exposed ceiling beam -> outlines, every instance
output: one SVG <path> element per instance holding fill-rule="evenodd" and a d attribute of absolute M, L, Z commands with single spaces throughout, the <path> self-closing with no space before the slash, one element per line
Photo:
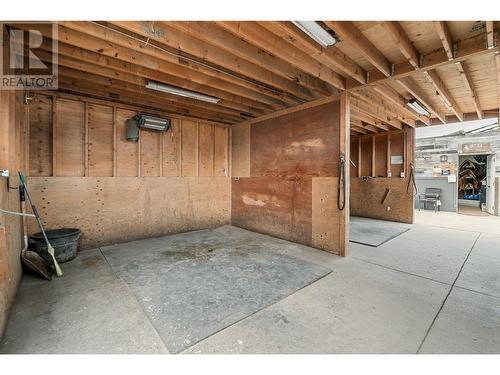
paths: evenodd
<path fill-rule="evenodd" d="M 346 86 L 345 78 L 339 74 L 314 59 L 306 53 L 299 49 L 292 47 L 278 36 L 259 25 L 251 22 L 216 22 L 217 25 L 229 31 L 235 35 L 261 48 L 298 68 L 322 79 L 340 90 L 344 90 Z"/>
<path fill-rule="evenodd" d="M 366 71 L 361 67 L 357 63 L 342 52 L 335 46 L 323 47 L 317 43 L 291 22 L 278 21 L 274 22 L 268 21 L 263 22 L 257 22 L 263 27 L 277 35 L 289 43 L 302 50 L 319 62 L 325 65 L 339 70 L 345 75 L 361 83 L 366 83 Z"/>
<path fill-rule="evenodd" d="M 259 96 L 270 97 L 291 105 L 299 104 L 302 100 L 281 90 L 257 83 L 251 80 L 221 69 L 218 70 L 202 60 L 198 61 L 189 57 L 181 52 L 171 49 L 160 48 L 145 44 L 145 40 L 114 31 L 104 26 L 86 22 L 59 22 L 58 40 L 71 45 L 93 51 L 101 54 L 141 65 L 168 73 L 175 72 L 180 68 L 184 68 L 191 74 L 201 73 L 207 82 L 213 77 L 244 87 L 254 92 Z"/>
<path fill-rule="evenodd" d="M 492 21 L 486 21 L 486 28 L 487 40 L 488 48 L 493 48 L 495 45 L 496 44 L 495 37 L 494 22 Z"/>
<path fill-rule="evenodd" d="M 470 73 L 465 63 L 461 62 L 457 62 L 456 65 L 462 79 L 465 87 L 474 104 L 475 109 L 479 119 L 483 118 L 482 112 L 477 93 L 474 86 Z"/>
<path fill-rule="evenodd" d="M 452 112 L 453 112 L 460 121 L 463 121 L 463 113 L 460 109 L 458 105 L 453 98 L 449 91 L 440 77 L 437 72 L 433 70 L 429 70 L 424 72 L 424 74 L 429 81 L 435 88 L 440 98 L 446 107 Z"/>
<path fill-rule="evenodd" d="M 282 76 L 287 79 L 291 78 L 302 85 L 318 92 L 323 95 L 328 95 L 333 92 L 332 88 L 322 78 L 303 71 L 291 65 L 287 62 L 237 37 L 233 34 L 219 27 L 212 22 L 190 21 L 185 22 L 169 22 L 166 24 L 163 22 L 155 22 L 156 27 L 170 26 L 204 42 L 222 49 L 236 56 L 259 66 L 274 73 Z"/>
<path fill-rule="evenodd" d="M 421 103 L 436 117 L 444 124 L 446 122 L 446 118 L 445 114 L 438 112 L 427 97 L 425 93 L 416 85 L 411 77 L 407 77 L 396 81 L 416 99 Z"/>
<path fill-rule="evenodd" d="M 351 21 L 325 21 L 325 24 L 332 29 L 343 39 L 360 51 L 370 62 L 374 66 L 387 77 L 391 76 L 391 64 L 385 57 L 362 33 Z"/>
<path fill-rule="evenodd" d="M 416 123 L 415 119 L 402 111 L 400 107 L 395 107 L 392 103 L 385 100 L 383 96 L 382 96 L 372 88 L 368 88 L 364 91 L 357 91 L 352 95 L 354 95 L 369 103 L 372 107 L 377 108 L 380 112 L 390 116 L 412 127 L 416 127 Z M 382 120 L 386 117 L 378 117 Z"/>
<path fill-rule="evenodd" d="M 382 21 L 381 23 L 389 34 L 403 55 L 414 68 L 418 70 L 419 66 L 420 54 L 414 46 L 405 32 L 399 22 L 393 21 Z"/>
<path fill-rule="evenodd" d="M 484 40 L 484 35 L 479 34 L 472 37 L 455 42 L 456 48 L 456 52 L 453 60 L 449 60 L 443 47 L 423 55 L 419 58 L 421 63 L 418 71 L 424 72 L 429 70 L 433 70 L 451 64 L 487 54 L 492 54 L 500 50 L 498 45 L 489 50 L 485 45 Z M 415 69 L 407 60 L 399 63 L 394 64 L 393 73 L 389 78 L 377 69 L 368 71 L 368 79 L 366 85 L 374 85 L 391 80 L 399 79 L 416 74 Z M 353 80 L 348 81 L 348 89 L 352 90 L 360 89 L 364 86 L 360 83 Z"/>
<path fill-rule="evenodd" d="M 387 124 L 397 129 L 402 129 L 403 125 L 401 121 L 394 116 L 389 114 L 385 111 L 363 99 L 355 96 L 351 96 L 351 113 L 353 114 L 359 111 L 370 117 Z M 376 120 L 373 124 L 376 124 Z"/>
<path fill-rule="evenodd" d="M 411 117 L 415 119 L 420 121 L 426 125 L 430 125 L 430 118 L 416 113 L 407 107 L 406 99 L 400 95 L 390 87 L 386 85 L 376 85 L 373 89 L 399 108 L 402 111 Z"/>
<path fill-rule="evenodd" d="M 298 97 L 307 101 L 320 97 L 307 87 L 302 86 L 292 79 L 287 79 L 257 65 L 242 59 L 226 51 L 214 46 L 207 48 L 206 43 L 190 36 L 171 27 L 164 23 L 159 26 L 155 26 L 151 22 L 127 21 L 114 21 L 110 23 L 112 28 L 117 26 L 129 33 L 136 34 L 144 38 L 144 42 L 141 52 L 148 50 L 146 40 L 150 44 L 158 43 L 162 46 L 168 47 L 174 50 L 183 52 L 202 61 L 210 62 L 215 70 L 223 70 L 236 73 L 240 75 L 276 88 Z"/>
<path fill-rule="evenodd" d="M 451 35 L 445 22 L 443 21 L 434 21 L 435 26 L 439 37 L 443 46 L 445 52 L 447 56 L 450 61 L 454 59 L 453 43 Z"/>
<path fill-rule="evenodd" d="M 465 87 L 474 104 L 474 106 L 479 118 L 482 119 L 482 113 L 480 105 L 472 79 L 467 68 L 462 62 L 459 61 L 455 63 L 462 79 Z M 442 43 L 447 56 L 450 61 L 454 59 L 453 41 L 452 37 L 447 25 L 445 21 L 434 21 L 436 29 Z M 456 113 L 455 111 L 456 116 L 460 118 Z"/>

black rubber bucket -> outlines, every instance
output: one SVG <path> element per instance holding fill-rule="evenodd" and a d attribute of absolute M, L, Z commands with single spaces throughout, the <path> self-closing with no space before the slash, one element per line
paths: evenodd
<path fill-rule="evenodd" d="M 46 231 L 47 238 L 54 249 L 56 259 L 58 263 L 63 263 L 71 260 L 75 258 L 77 254 L 81 230 L 74 228 L 61 228 L 63 229 L 50 230 Z M 51 264 L 53 264 L 52 259 L 48 252 L 46 243 L 42 233 L 38 232 L 29 237 L 28 244 L 29 244 L 28 248 L 37 253 L 44 259 Z"/>

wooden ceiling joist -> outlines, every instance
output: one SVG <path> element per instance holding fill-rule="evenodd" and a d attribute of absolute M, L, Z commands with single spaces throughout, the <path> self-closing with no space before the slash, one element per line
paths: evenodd
<path fill-rule="evenodd" d="M 302 31 L 296 27 L 293 23 L 281 21 L 271 22 L 267 21 L 265 22 L 257 22 L 263 27 L 280 37 L 292 45 L 302 50 L 319 62 L 327 66 L 340 70 L 344 75 L 353 79 L 363 84 L 366 82 L 366 71 L 362 68 L 353 60 L 343 53 L 336 46 L 323 47 L 318 44 Z"/>
<path fill-rule="evenodd" d="M 463 121 L 463 113 L 460 109 L 442 80 L 438 73 L 434 70 L 424 71 L 424 74 L 429 81 L 434 86 L 439 97 L 448 109 L 454 113 L 457 118 L 461 121 Z"/>
<path fill-rule="evenodd" d="M 407 107 L 406 99 L 386 85 L 376 85 L 373 89 L 387 100 L 397 106 L 400 110 L 416 120 L 420 121 L 426 125 L 430 125 L 430 118 L 419 114 L 415 113 Z"/>
<path fill-rule="evenodd" d="M 478 118 L 482 119 L 482 113 L 478 98 L 470 75 L 467 69 L 462 62 L 459 61 L 455 63 L 462 79 L 465 87 L 474 104 L 475 109 L 478 116 Z M 450 32 L 445 21 L 434 21 L 436 29 L 442 44 L 447 56 L 450 61 L 454 59 L 454 46 L 452 37 Z M 454 111 L 458 118 L 460 118 L 456 112 Z"/>
<path fill-rule="evenodd" d="M 413 67 L 413 68 L 418 69 L 419 67 L 420 54 L 414 46 L 401 26 L 399 22 L 393 21 L 383 21 L 381 23 L 389 34 L 401 52 L 408 61 Z"/>
<path fill-rule="evenodd" d="M 318 77 L 302 71 L 296 68 L 285 61 L 237 37 L 233 34 L 222 29 L 218 26 L 211 22 L 188 21 L 190 22 L 170 22 L 167 24 L 204 42 L 226 50 L 226 51 L 284 77 L 290 79 L 321 94 L 328 95 L 334 93 L 329 84 Z M 156 23 L 157 27 L 163 27 L 164 23 Z"/>
<path fill-rule="evenodd" d="M 411 77 L 407 77 L 401 79 L 397 81 L 406 91 L 426 107 L 429 111 L 432 114 L 440 120 L 443 124 L 446 123 L 446 118 L 445 114 L 438 112 L 433 105 L 430 100 L 414 82 Z"/>
<path fill-rule="evenodd" d="M 109 27 L 116 33 L 125 31 L 125 34 L 131 37 L 141 37 L 144 41 L 141 49 L 141 43 L 137 46 L 141 52 L 145 53 L 150 50 L 156 50 L 149 45 L 154 45 L 175 52 L 180 51 L 193 60 L 211 64 L 210 66 L 217 70 L 236 74 L 243 77 L 248 77 L 252 79 L 256 82 L 262 82 L 271 87 L 275 87 L 289 94 L 305 100 L 311 100 L 321 96 L 314 92 L 309 88 L 302 86 L 292 79 L 287 79 L 257 65 L 244 60 L 221 49 L 214 46 L 207 48 L 206 44 L 201 41 L 164 24 L 160 27 L 154 26 L 150 22 L 146 24 L 136 21 L 131 21 L 123 22 L 117 21 L 110 23 Z M 167 53 L 157 50 L 162 56 Z M 71 25 L 78 24 L 72 21 Z M 119 29 L 113 28 L 117 25 Z"/>
<path fill-rule="evenodd" d="M 391 76 L 391 64 L 379 50 L 370 42 L 352 22 L 348 21 L 325 21 L 325 24 L 332 29 L 339 35 L 341 39 L 347 41 L 363 54 L 370 62 L 374 66 L 387 77 Z"/>
<path fill-rule="evenodd" d="M 487 44 L 489 49 L 494 48 L 496 44 L 495 36 L 494 23 L 493 21 L 486 21 L 486 22 Z"/>
<path fill-rule="evenodd" d="M 346 89 L 346 81 L 344 77 L 317 61 L 306 53 L 298 49 L 293 47 L 276 35 L 272 33 L 256 23 L 248 22 L 216 22 L 217 25 L 231 32 L 235 35 L 286 61 L 296 67 L 315 76 L 320 78 L 340 90 Z"/>
<path fill-rule="evenodd" d="M 279 90 L 263 84 L 258 84 L 249 79 L 244 79 L 238 76 L 209 66 L 178 54 L 174 51 L 168 53 L 159 48 L 144 44 L 145 42 L 112 30 L 99 25 L 80 22 L 61 22 L 58 35 L 60 41 L 82 48 L 130 62 L 135 62 L 141 65 L 168 73 L 179 68 L 187 69 L 187 74 L 197 72 L 202 74 L 206 81 L 213 77 L 245 88 L 259 96 L 259 100 L 269 100 L 289 106 L 301 103 L 304 99 L 299 99 Z"/>
<path fill-rule="evenodd" d="M 436 69 L 440 67 L 445 66 L 487 54 L 492 54 L 499 50 L 498 45 L 489 50 L 485 45 L 483 35 L 477 35 L 461 40 L 455 42 L 455 48 L 456 52 L 453 59 L 450 61 L 443 47 L 420 56 L 419 71 L 423 72 Z M 368 71 L 368 79 L 366 85 L 374 85 L 392 80 L 400 79 L 415 74 L 415 68 L 407 61 L 393 64 L 393 73 L 390 77 L 385 75 L 377 69 Z M 353 90 L 364 86 L 357 82 L 348 82 L 348 89 Z"/>

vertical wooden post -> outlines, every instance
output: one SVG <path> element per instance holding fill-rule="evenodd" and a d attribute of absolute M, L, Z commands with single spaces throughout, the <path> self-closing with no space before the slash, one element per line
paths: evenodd
<path fill-rule="evenodd" d="M 53 158 L 52 165 L 53 173 L 52 171 L 52 176 L 57 176 L 57 98 L 54 94 L 52 97 L 52 154 Z"/>
<path fill-rule="evenodd" d="M 362 175 L 361 165 L 362 153 L 362 137 L 359 137 L 358 140 L 358 169 L 358 177 L 361 177 Z"/>
<path fill-rule="evenodd" d="M 346 193 L 345 198 L 345 207 L 342 214 L 339 237 L 341 246 L 340 251 L 340 256 L 347 256 L 348 252 L 349 240 L 350 205 L 349 203 L 350 199 L 350 101 L 349 94 L 345 91 L 340 94 L 340 139 L 339 137 L 340 145 L 340 152 L 345 154 L 345 189 Z"/>
<path fill-rule="evenodd" d="M 113 111 L 112 115 L 113 119 L 113 172 L 112 176 L 115 177 L 117 176 L 117 110 L 116 106 L 113 106 Z"/>
<path fill-rule="evenodd" d="M 376 159 L 375 161 L 376 155 L 376 140 L 375 135 L 372 135 L 371 139 L 372 145 L 372 160 L 371 171 L 371 175 L 372 177 L 376 177 Z"/>
<path fill-rule="evenodd" d="M 84 103 L 84 176 L 87 177 L 89 176 L 89 138 L 88 117 L 89 108 L 88 110 L 89 103 L 86 100 Z"/>
<path fill-rule="evenodd" d="M 183 124 L 183 120 L 179 119 L 178 122 L 178 177 L 182 177 L 182 153 L 183 143 L 182 136 Z"/>
<path fill-rule="evenodd" d="M 386 174 L 387 172 L 387 177 L 392 177 L 391 170 L 391 133 L 389 132 L 387 132 L 387 159 L 386 163 L 387 165 L 386 170 L 387 168 Z"/>

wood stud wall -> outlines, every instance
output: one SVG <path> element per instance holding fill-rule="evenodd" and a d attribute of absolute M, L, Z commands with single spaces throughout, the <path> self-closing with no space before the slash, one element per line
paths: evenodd
<path fill-rule="evenodd" d="M 136 115 L 141 109 L 133 110 L 114 105 L 106 105 L 88 100 L 78 100 L 37 94 L 30 105 L 29 164 L 29 176 L 36 177 L 194 177 L 207 177 L 212 176 L 229 177 L 229 128 L 203 122 L 184 119 L 172 119 L 172 130 L 166 133 L 144 130 L 140 130 L 139 142 L 135 143 L 126 140 L 126 120 Z"/>

